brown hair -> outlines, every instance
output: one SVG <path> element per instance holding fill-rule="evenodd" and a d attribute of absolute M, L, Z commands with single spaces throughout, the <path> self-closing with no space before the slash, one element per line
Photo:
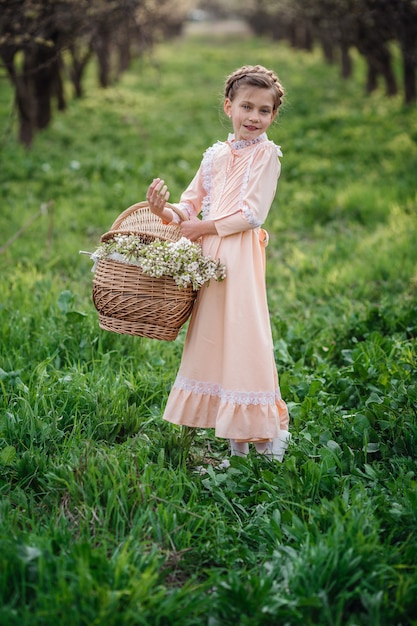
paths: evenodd
<path fill-rule="evenodd" d="M 254 86 L 262 88 L 271 89 L 274 101 L 274 111 L 278 110 L 282 103 L 284 94 L 284 89 L 279 80 L 278 76 L 272 71 L 260 65 L 251 66 L 245 65 L 231 73 L 226 80 L 224 88 L 224 97 L 232 101 L 240 87 L 246 85 Z"/>

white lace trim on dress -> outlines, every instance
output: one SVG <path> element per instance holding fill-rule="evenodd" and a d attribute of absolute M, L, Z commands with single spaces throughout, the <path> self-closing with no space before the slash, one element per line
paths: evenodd
<path fill-rule="evenodd" d="M 230 133 L 228 136 L 228 142 L 231 146 L 232 149 L 237 150 L 242 149 L 251 145 L 267 140 L 267 135 L 264 133 L 257 137 L 251 140 L 234 140 L 234 134 Z"/>
<path fill-rule="evenodd" d="M 211 201 L 212 178 L 211 169 L 213 158 L 215 153 L 224 145 L 222 142 L 218 141 L 204 152 L 202 163 L 202 167 L 203 187 L 206 193 L 202 201 L 202 220 L 208 219 Z"/>
<path fill-rule="evenodd" d="M 279 388 L 270 392 L 242 392 L 223 389 L 221 385 L 217 384 L 189 379 L 178 375 L 174 384 L 175 388 L 195 394 L 219 397 L 222 402 L 227 402 L 233 404 L 246 405 L 275 405 L 278 400 L 282 400 Z"/>
<path fill-rule="evenodd" d="M 230 133 L 228 137 L 228 142 L 232 149 L 237 150 L 242 149 L 250 145 L 264 141 L 268 140 L 266 133 L 264 133 L 258 137 L 252 140 L 235 140 L 233 133 Z M 270 141 L 275 147 L 279 157 L 283 156 L 280 145 L 274 144 L 274 142 Z"/>
<path fill-rule="evenodd" d="M 188 216 L 189 219 L 195 215 L 194 207 L 193 207 L 192 203 L 188 202 L 180 202 L 178 205 L 179 209 Z M 177 219 L 175 220 L 178 224 L 180 222 L 180 218 L 175 214 L 174 214 Z"/>
<path fill-rule="evenodd" d="M 262 223 L 261 221 L 255 218 L 253 211 L 243 204 L 242 209 L 241 207 L 242 212 L 249 224 L 255 228 L 259 227 L 263 224 Z"/>

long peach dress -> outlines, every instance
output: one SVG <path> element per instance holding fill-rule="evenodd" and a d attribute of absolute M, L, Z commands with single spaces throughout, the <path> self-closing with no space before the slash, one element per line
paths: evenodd
<path fill-rule="evenodd" d="M 190 215 L 198 215 L 202 210 L 202 219 L 215 219 L 218 235 L 204 235 L 202 242 L 203 253 L 220 260 L 226 265 L 226 279 L 221 282 L 211 281 L 199 291 L 188 328 L 180 367 L 165 408 L 164 419 L 176 424 L 202 428 L 214 428 L 216 437 L 248 441 L 272 440 L 277 437 L 280 430 L 288 430 L 288 409 L 281 397 L 274 355 L 265 283 L 265 249 L 268 234 L 260 228 L 267 216 L 274 197 L 280 170 L 280 149 L 264 134 L 252 141 L 235 141 L 231 134 L 226 142 L 218 142 L 206 151 L 199 169 L 190 185 L 181 197 L 179 206 Z"/>

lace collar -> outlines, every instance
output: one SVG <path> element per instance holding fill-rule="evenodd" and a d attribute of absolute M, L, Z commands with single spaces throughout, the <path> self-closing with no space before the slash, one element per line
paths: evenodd
<path fill-rule="evenodd" d="M 230 133 L 227 141 L 232 149 L 237 150 L 256 144 L 263 141 L 267 140 L 267 136 L 265 132 L 252 140 L 234 140 L 234 134 Z"/>

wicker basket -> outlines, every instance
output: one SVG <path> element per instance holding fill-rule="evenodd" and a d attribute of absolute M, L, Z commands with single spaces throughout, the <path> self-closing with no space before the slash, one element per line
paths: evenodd
<path fill-rule="evenodd" d="M 155 278 L 145 275 L 139 267 L 104 258 L 98 261 L 93 280 L 93 301 L 99 315 L 99 324 L 104 330 L 168 341 L 173 341 L 178 335 L 180 329 L 190 316 L 197 292 L 190 287 L 179 289 L 172 277 L 166 276 Z M 129 207 L 116 219 L 109 232 L 104 234 L 101 239 L 105 241 L 119 234 L 138 234 L 145 241 L 151 242 L 156 239 L 171 241 L 178 241 L 182 236 L 180 228 L 176 225 L 164 225 L 161 220 L 150 211 L 147 202 L 142 202 Z M 179 210 L 174 205 L 167 203 L 168 207 L 179 214 Z"/>

